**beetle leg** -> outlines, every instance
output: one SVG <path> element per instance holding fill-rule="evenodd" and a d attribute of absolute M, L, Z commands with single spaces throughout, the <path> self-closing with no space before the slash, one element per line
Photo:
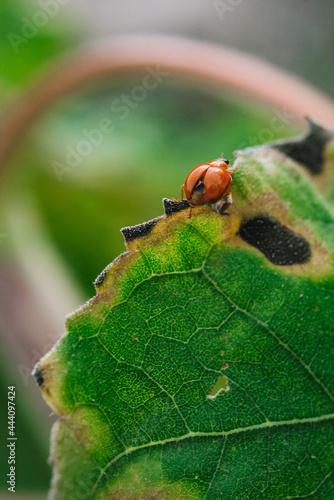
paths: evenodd
<path fill-rule="evenodd" d="M 184 192 L 183 191 L 184 187 L 184 183 L 181 187 L 181 201 L 183 201 Z"/>

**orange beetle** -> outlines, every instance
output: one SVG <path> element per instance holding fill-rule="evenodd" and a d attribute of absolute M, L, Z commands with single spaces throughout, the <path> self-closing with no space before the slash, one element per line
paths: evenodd
<path fill-rule="evenodd" d="M 190 207 L 207 204 L 215 211 L 220 214 L 224 214 L 225 210 L 232 204 L 232 196 L 229 187 L 232 180 L 231 176 L 234 172 L 228 169 L 230 162 L 222 157 L 205 164 L 201 164 L 196 167 L 190 172 L 181 188 L 181 198 L 183 201 L 183 189 Z"/>

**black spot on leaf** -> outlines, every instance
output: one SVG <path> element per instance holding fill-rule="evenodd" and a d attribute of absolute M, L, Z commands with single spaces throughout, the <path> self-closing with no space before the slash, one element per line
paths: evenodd
<path fill-rule="evenodd" d="M 311 256 L 310 245 L 304 238 L 298 235 L 282 224 L 278 221 L 274 221 L 264 216 L 259 216 L 245 222 L 241 227 L 239 233 L 240 237 L 263 253 L 268 260 L 274 264 L 279 265 L 283 265 L 302 264 L 308 262 Z"/>
<path fill-rule="evenodd" d="M 164 198 L 163 201 L 164 210 L 166 215 L 168 216 L 174 213 L 176 213 L 185 209 L 189 208 L 190 206 L 187 200 L 174 200 L 166 198 Z"/>
<path fill-rule="evenodd" d="M 32 374 L 34 377 L 39 387 L 41 387 L 43 385 L 44 381 L 43 371 L 38 369 L 39 368 L 34 368 Z"/>
<path fill-rule="evenodd" d="M 107 277 L 107 271 L 105 270 L 103 270 L 99 275 L 94 282 L 95 287 L 100 287 L 104 282 Z"/>
<path fill-rule="evenodd" d="M 158 220 L 158 217 L 147 222 L 133 226 L 130 226 L 122 228 L 121 231 L 126 242 L 129 242 L 135 239 L 146 235 L 150 233 L 156 224 Z"/>
<path fill-rule="evenodd" d="M 270 146 L 280 151 L 294 160 L 302 164 L 313 174 L 321 174 L 324 166 L 324 153 L 326 145 L 329 141 L 334 139 L 334 133 L 321 127 L 313 122 L 312 120 L 308 119 L 309 125 L 309 129 L 308 133 L 300 138 L 279 142 Z"/>

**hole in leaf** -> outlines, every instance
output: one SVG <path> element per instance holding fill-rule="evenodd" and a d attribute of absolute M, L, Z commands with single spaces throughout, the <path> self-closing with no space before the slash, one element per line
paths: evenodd
<path fill-rule="evenodd" d="M 211 390 L 209 395 L 206 397 L 209 399 L 215 399 L 218 395 L 219 393 L 223 392 L 227 392 L 230 388 L 228 384 L 228 380 L 226 376 L 219 376 L 216 382 L 213 386 Z"/>

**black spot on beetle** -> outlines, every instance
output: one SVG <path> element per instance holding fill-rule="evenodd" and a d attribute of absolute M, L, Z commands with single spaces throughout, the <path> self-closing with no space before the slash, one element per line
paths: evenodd
<path fill-rule="evenodd" d="M 158 217 L 147 222 L 142 223 L 134 226 L 130 226 L 122 228 L 121 231 L 126 242 L 129 242 L 135 239 L 146 235 L 150 233 L 156 224 L 158 220 Z"/>
<path fill-rule="evenodd" d="M 308 262 L 311 256 L 310 244 L 302 237 L 298 235 L 279 222 L 270 219 L 264 216 L 259 216 L 245 222 L 241 227 L 239 231 L 239 236 L 249 244 L 253 246 L 263 253 L 268 260 L 274 264 L 279 265 L 283 265 L 302 264 Z"/>
<path fill-rule="evenodd" d="M 94 283 L 95 287 L 99 288 L 103 284 L 107 277 L 107 273 L 108 274 L 106 270 L 103 270 L 95 280 Z"/>
<path fill-rule="evenodd" d="M 186 209 L 190 207 L 190 206 L 187 200 L 174 200 L 166 198 L 164 198 L 163 201 L 164 211 L 167 216 L 171 215 L 171 214 L 179 212 Z"/>
<path fill-rule="evenodd" d="M 278 142 L 270 146 L 280 151 L 294 160 L 301 163 L 313 174 L 321 174 L 324 166 L 324 153 L 326 145 L 329 141 L 334 139 L 334 133 L 318 125 L 308 118 L 309 126 L 309 130 L 307 134 L 299 138 L 286 141 Z"/>
<path fill-rule="evenodd" d="M 43 385 L 44 381 L 43 370 L 37 369 L 39 368 L 34 368 L 32 374 L 34 377 L 39 387 L 41 387 Z"/>

